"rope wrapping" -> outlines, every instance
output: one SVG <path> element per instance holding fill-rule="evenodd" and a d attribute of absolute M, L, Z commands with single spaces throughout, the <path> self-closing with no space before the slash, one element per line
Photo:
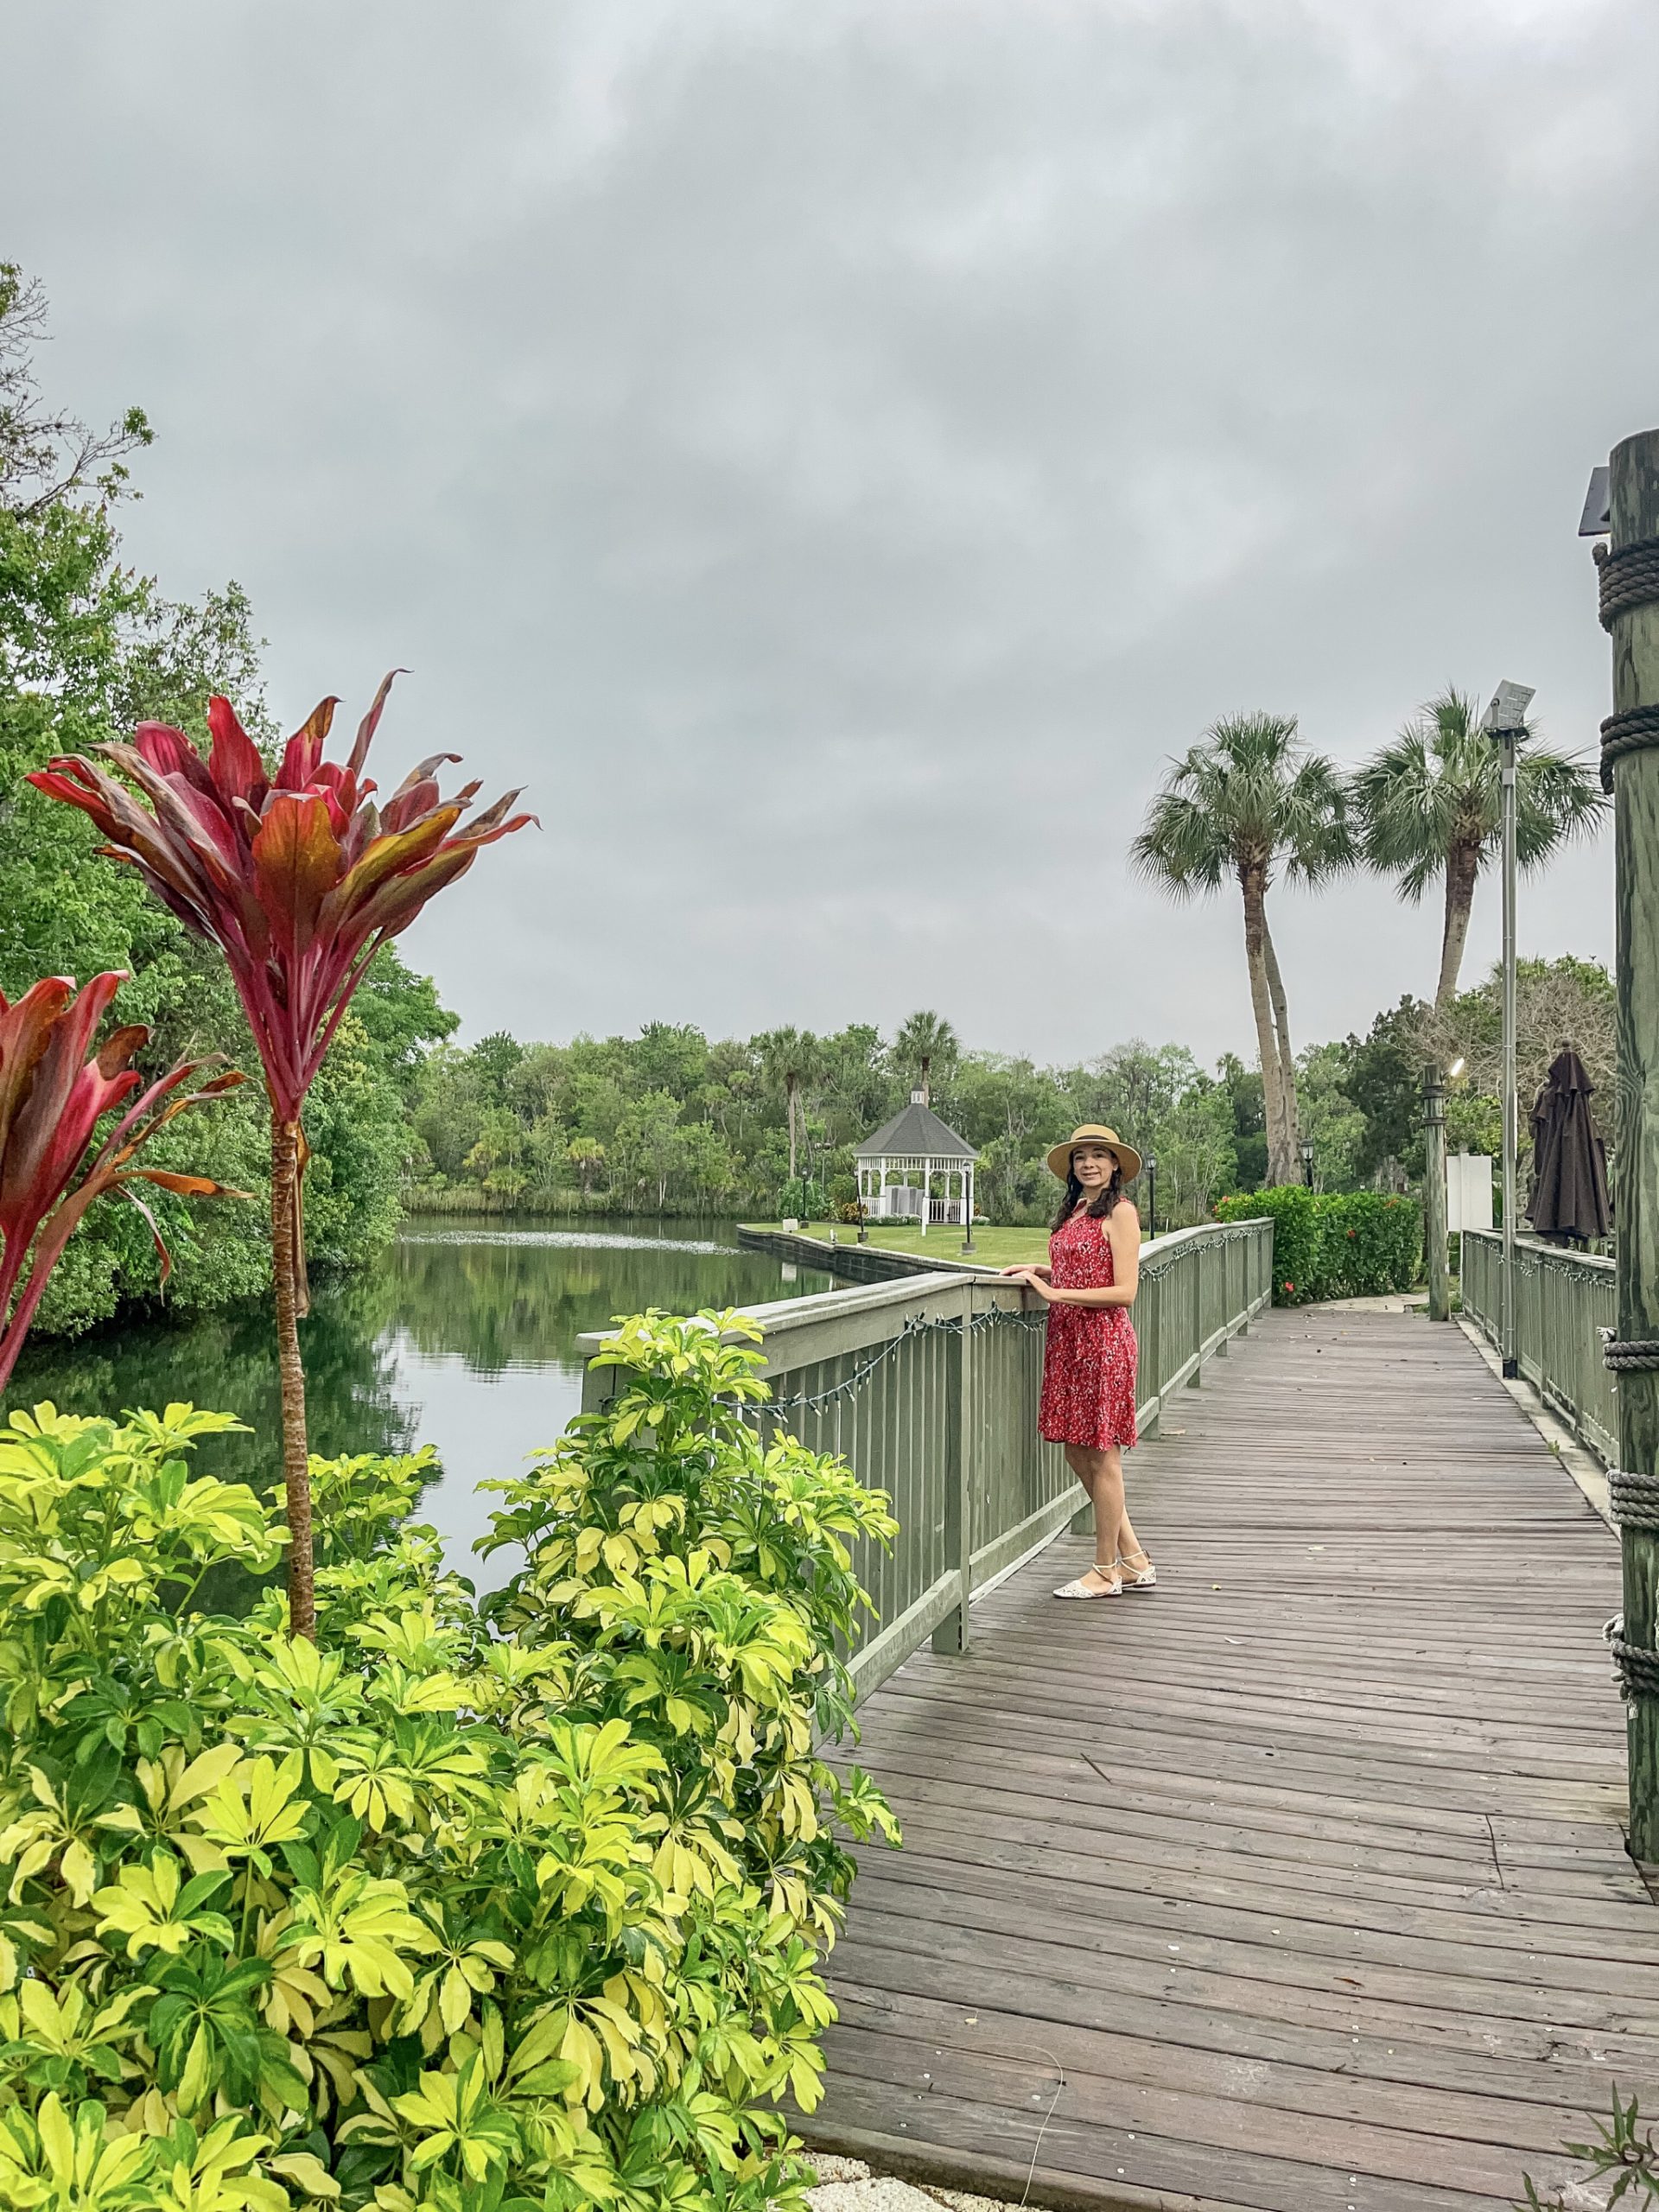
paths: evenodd
<path fill-rule="evenodd" d="M 1611 1469 L 1608 1474 L 1611 1508 L 1614 1520 L 1622 1528 L 1648 1529 L 1659 1531 L 1659 1474 Z"/>
<path fill-rule="evenodd" d="M 1606 1368 L 1615 1372 L 1659 1372 L 1659 1339 L 1618 1339 L 1609 1331 L 1603 1331 L 1603 1359 Z"/>
<path fill-rule="evenodd" d="M 1604 791 L 1610 793 L 1613 791 L 1613 772 L 1618 761 L 1631 753 L 1659 744 L 1659 706 L 1649 705 L 1624 709 L 1605 719 L 1601 724 L 1600 780 Z"/>
<path fill-rule="evenodd" d="M 1598 544 L 1593 554 L 1599 574 L 1600 623 L 1610 632 L 1618 615 L 1659 601 L 1659 537 L 1634 542 L 1614 551 Z"/>
<path fill-rule="evenodd" d="M 1629 1700 L 1639 1697 L 1659 1699 L 1659 1651 L 1630 1644 L 1617 1636 L 1609 1639 L 1619 1678 L 1622 1694 Z"/>
<path fill-rule="evenodd" d="M 1659 538 L 1646 538 L 1613 550 L 1598 544 L 1593 554 L 1599 575 L 1599 618 L 1603 628 L 1611 632 L 1618 616 L 1659 602 Z M 1638 706 L 1617 712 L 1601 722 L 1600 781 L 1604 791 L 1611 795 L 1614 787 L 1614 770 L 1618 760 L 1659 743 L 1659 706 Z"/>

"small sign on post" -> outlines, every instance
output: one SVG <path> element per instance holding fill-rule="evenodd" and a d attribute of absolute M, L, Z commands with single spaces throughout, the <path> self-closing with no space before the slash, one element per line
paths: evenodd
<path fill-rule="evenodd" d="M 1493 1182 L 1494 1162 L 1490 1155 L 1463 1154 L 1449 1156 L 1446 1162 L 1448 1233 L 1454 1236 L 1465 1230 L 1491 1230 L 1494 1224 Z"/>

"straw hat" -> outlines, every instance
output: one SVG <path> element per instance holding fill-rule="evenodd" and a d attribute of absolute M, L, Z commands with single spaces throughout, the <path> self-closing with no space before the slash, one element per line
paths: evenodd
<path fill-rule="evenodd" d="M 1076 1128 L 1070 1138 L 1052 1148 L 1046 1154 L 1046 1162 L 1052 1173 L 1063 1182 L 1070 1177 L 1072 1150 L 1080 1144 L 1093 1143 L 1106 1147 L 1118 1157 L 1126 1185 L 1141 1173 L 1142 1162 L 1138 1150 L 1121 1139 L 1114 1130 L 1102 1125 L 1084 1124 Z"/>

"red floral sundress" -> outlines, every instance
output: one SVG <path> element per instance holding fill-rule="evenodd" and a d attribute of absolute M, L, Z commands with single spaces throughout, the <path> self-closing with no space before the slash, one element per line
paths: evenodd
<path fill-rule="evenodd" d="M 1137 1344 L 1128 1308 L 1052 1305 L 1048 1307 L 1045 1360 L 1039 1424 L 1044 1440 L 1092 1449 L 1133 1446 L 1136 1443 L 1135 1395 Z M 1053 1286 L 1065 1288 L 1109 1287 L 1115 1281 L 1112 1252 L 1103 1223 L 1079 1211 L 1050 1237 L 1050 1260 Z"/>

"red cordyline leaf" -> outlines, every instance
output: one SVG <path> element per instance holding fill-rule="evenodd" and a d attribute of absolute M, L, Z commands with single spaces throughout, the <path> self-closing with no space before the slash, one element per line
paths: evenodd
<path fill-rule="evenodd" d="M 227 1070 L 187 1088 L 219 1058 L 180 1064 L 149 1087 L 130 1062 L 150 1036 L 143 1026 L 119 1028 L 94 1052 L 91 1040 L 125 975 L 118 971 L 96 976 L 78 995 L 73 978 L 45 977 L 12 1006 L 0 996 L 0 1389 L 7 1383 L 48 1281 L 73 1230 L 97 1197 L 121 1189 L 149 1217 L 129 1185 L 143 1179 L 183 1195 L 245 1197 L 203 1177 L 131 1165 L 139 1150 L 181 1110 L 240 1084 L 241 1074 Z M 91 1152 L 97 1124 L 118 1109 L 118 1118 Z M 167 1280 L 171 1262 L 152 1220 L 150 1225 Z"/>
<path fill-rule="evenodd" d="M 29 779 L 41 791 L 82 809 L 100 829 L 108 855 L 136 866 L 166 906 L 224 951 L 256 1041 L 273 1106 L 284 1121 L 295 1122 L 346 1008 L 379 946 L 409 925 L 435 892 L 467 871 L 480 849 L 536 819 L 509 811 L 519 793 L 511 792 L 460 828 L 478 784 L 442 799 L 432 770 L 460 756 L 442 753 L 418 765 L 382 808 L 363 770 L 396 671 L 384 680 L 344 766 L 322 758 L 337 701 L 326 698 L 288 743 L 274 779 L 226 699 L 215 696 L 207 709 L 212 747 L 206 760 L 181 731 L 159 723 L 140 723 L 130 743 L 93 747 L 117 774 L 81 756 L 59 757 Z"/>

